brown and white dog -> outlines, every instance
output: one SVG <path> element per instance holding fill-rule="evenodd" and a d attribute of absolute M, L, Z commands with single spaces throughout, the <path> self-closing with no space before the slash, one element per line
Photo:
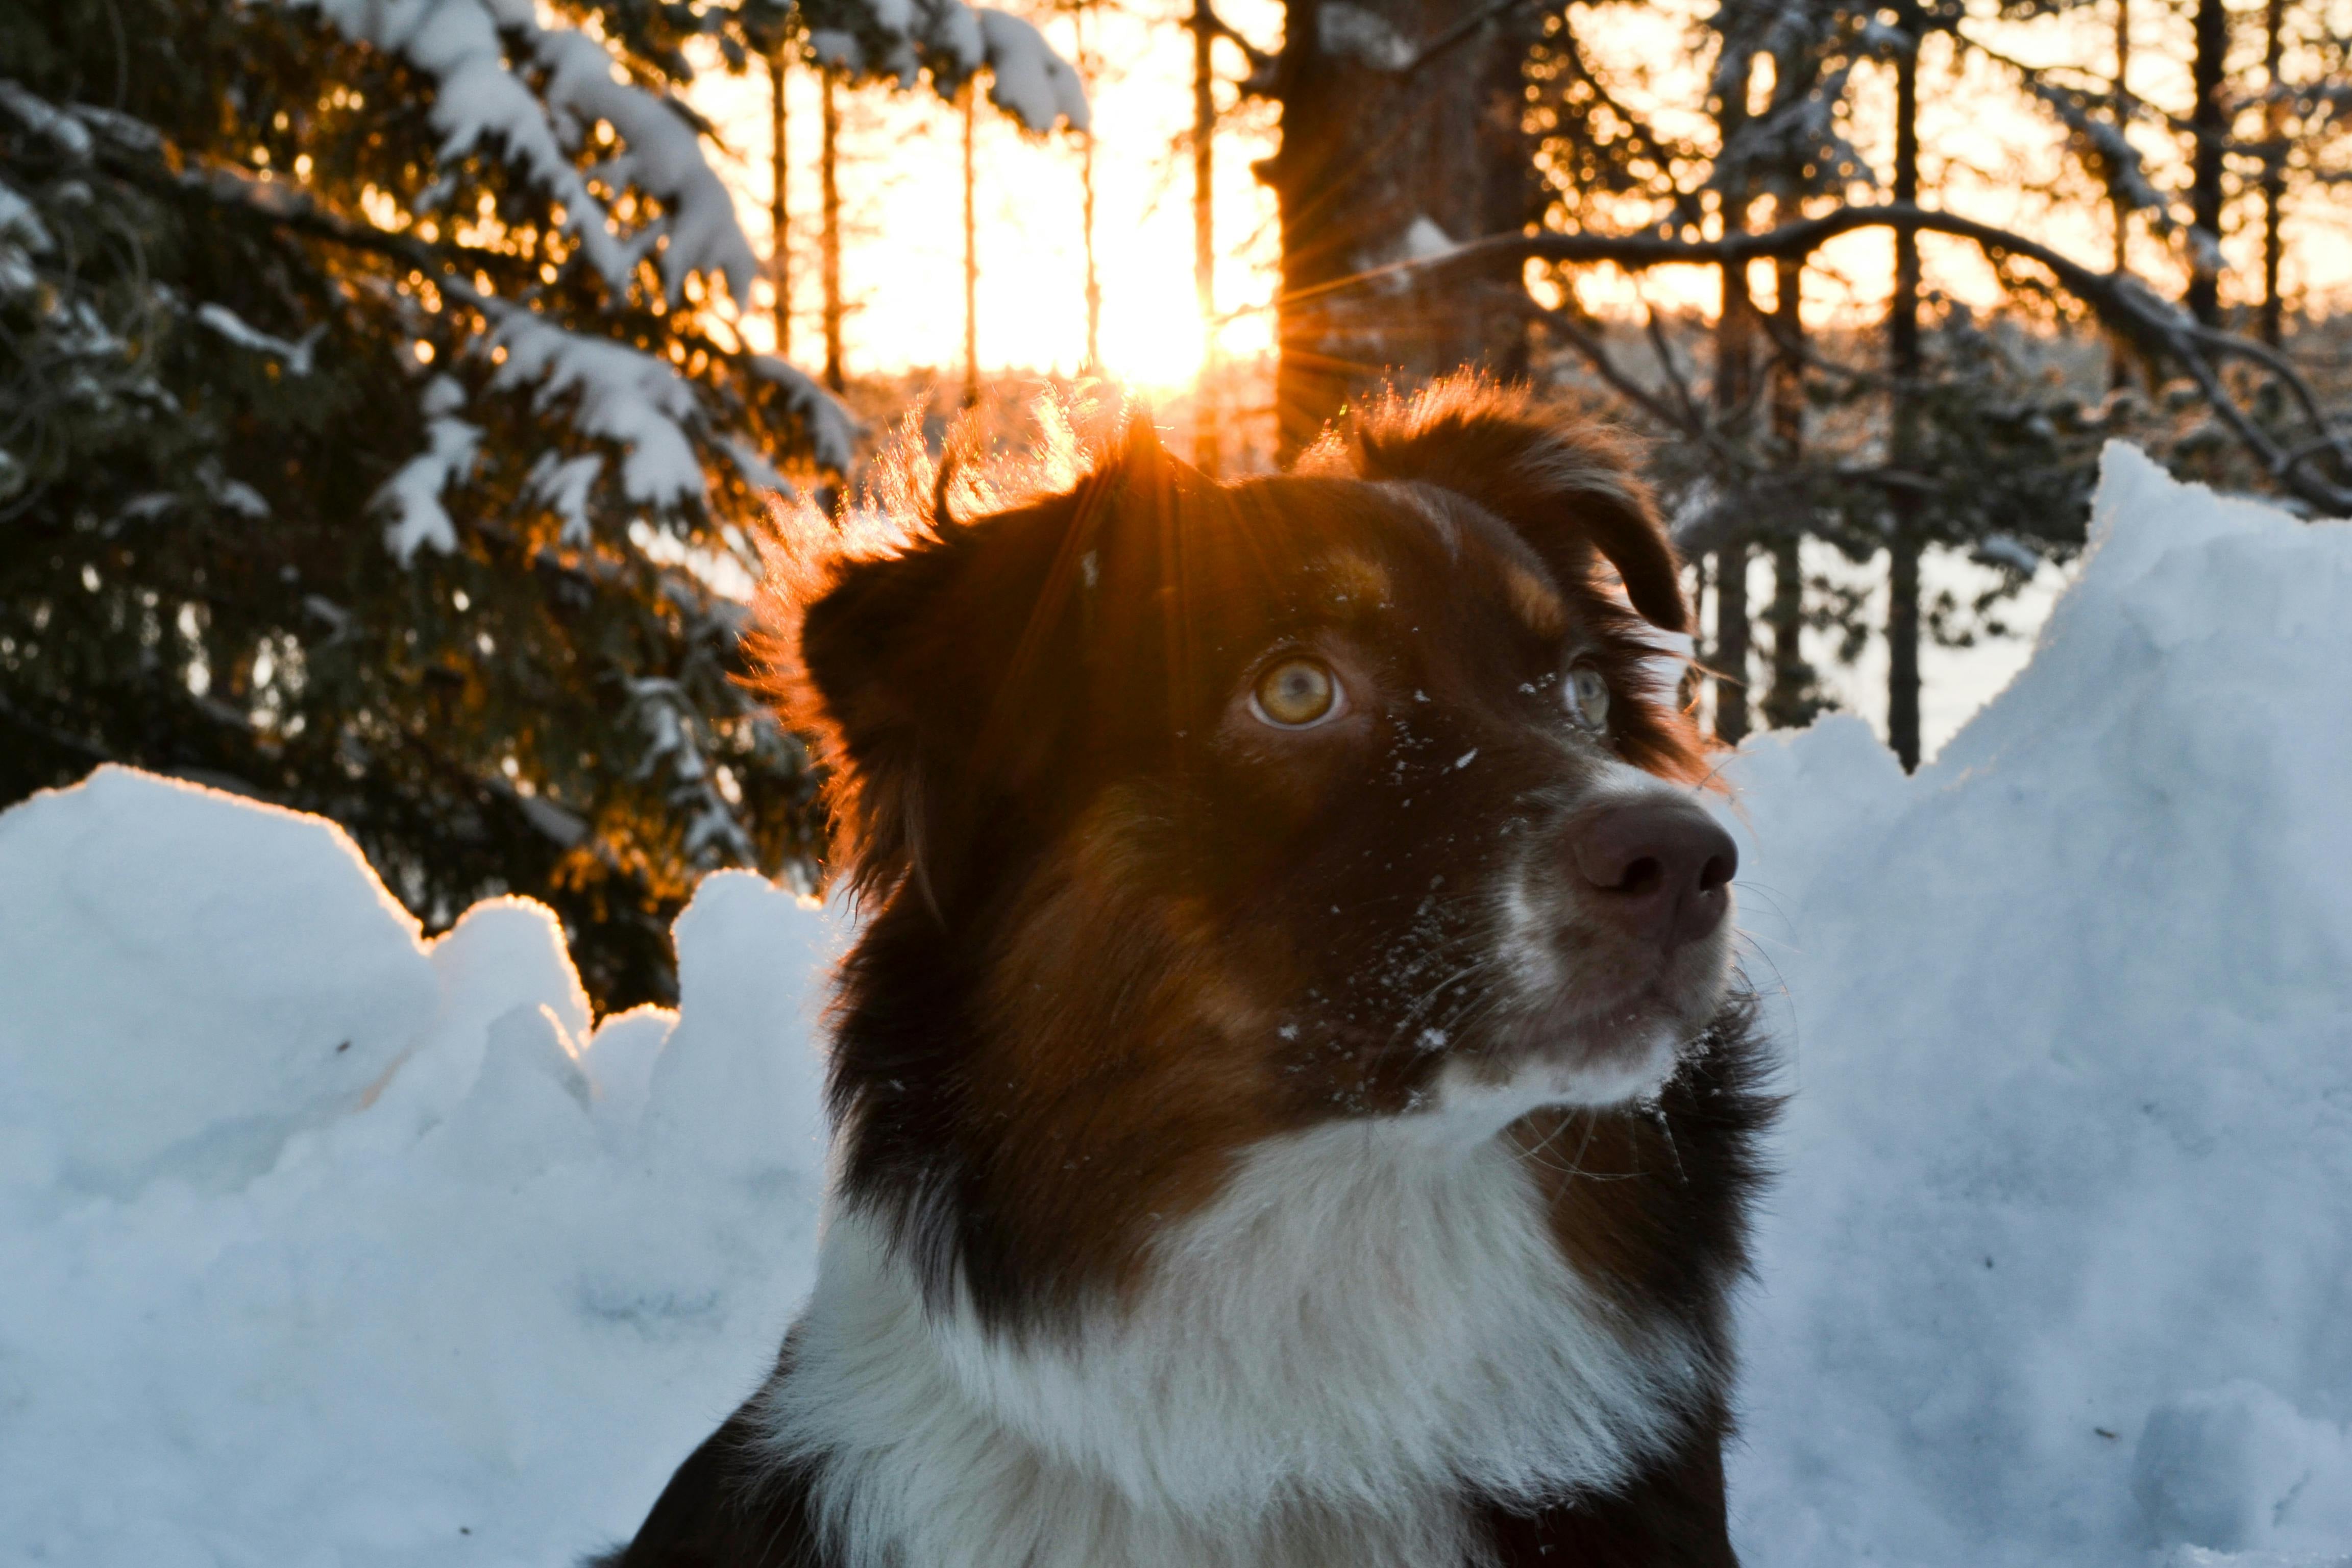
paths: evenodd
<path fill-rule="evenodd" d="M 1732 1363 L 1728 1321 L 1766 1100 L 1729 957 L 1733 844 L 1691 795 L 1704 765 L 1654 632 L 1686 622 L 1673 549 L 1619 446 L 1514 394 L 1459 381 L 1365 416 L 1301 474 L 1215 483 L 1161 452 L 1145 426 L 1062 492 L 962 521 L 942 504 L 893 552 L 836 558 L 783 605 L 773 633 L 787 716 L 826 740 L 838 822 L 872 914 L 845 967 L 831 1068 L 838 1168 L 814 1292 L 768 1381 L 679 1470 L 633 1543 L 606 1560 L 624 1568 L 1444 1568 L 1473 1564 L 1729 1564 L 1721 1463 Z"/>

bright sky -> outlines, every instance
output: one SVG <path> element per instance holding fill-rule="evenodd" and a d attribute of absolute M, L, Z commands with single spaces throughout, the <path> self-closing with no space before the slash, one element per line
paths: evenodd
<path fill-rule="evenodd" d="M 1152 388 L 1184 384 L 1199 363 L 1202 341 L 1192 277 L 1190 37 L 1171 20 L 1103 12 L 1089 20 L 1089 47 L 1103 61 L 1093 91 L 1097 170 L 1097 247 L 1103 297 L 1102 355 L 1116 374 Z M 844 282 L 855 310 L 845 326 L 845 356 L 852 374 L 926 366 L 959 370 L 962 345 L 961 115 L 927 90 L 903 94 L 871 89 L 846 95 L 840 171 L 845 215 Z M 1009 118 L 984 106 L 978 134 L 979 346 L 983 369 L 1080 370 L 1086 356 L 1081 150 L 1074 135 L 1025 136 Z M 1253 106 L 1237 112 L 1218 142 L 1219 309 L 1235 314 L 1220 339 L 1226 353 L 1247 355 L 1269 351 L 1276 244 L 1273 198 L 1251 175 L 1248 162 L 1272 147 L 1270 113 Z M 790 81 L 789 189 L 795 261 L 793 358 L 807 366 L 822 361 L 817 272 L 819 87 L 814 72 L 797 71 Z M 723 163 L 756 245 L 766 250 L 770 189 L 768 80 L 761 72 L 733 79 L 712 72 L 697 86 L 696 104 L 719 126 L 735 158 Z M 1231 0 L 1220 11 L 1256 37 L 1278 37 L 1279 6 L 1269 0 Z M 1066 13 L 1041 19 L 1049 38 L 1066 58 L 1078 56 L 1076 19 Z M 1237 73 L 1239 60 L 1220 48 L 1221 69 Z M 766 323 L 752 322 L 750 335 L 764 344 Z"/>
<path fill-rule="evenodd" d="M 1192 279 L 1190 37 L 1177 23 L 1182 0 L 1144 0 L 1129 13 L 1097 12 L 1088 43 L 1101 62 L 1094 90 L 1103 357 L 1113 373 L 1150 389 L 1181 385 L 1198 363 L 1202 342 Z M 962 339 L 960 116 L 929 93 L 848 92 L 841 167 L 845 217 L 846 356 L 852 373 L 960 368 Z M 1069 133 L 1031 138 L 994 111 L 982 114 L 979 140 L 980 355 L 983 370 L 1076 370 L 1085 359 L 1085 311 L 1079 143 Z M 1955 71 L 1952 48 L 1933 42 L 1923 72 L 1922 142 L 1931 201 L 2023 231 L 2102 265 L 2111 244 L 2104 208 L 2047 194 L 2065 174 L 2062 132 L 2026 108 L 2002 69 L 1979 58 Z M 1229 118 L 1217 145 L 1218 296 L 1224 353 L 1244 357 L 1270 350 L 1277 242 L 1273 201 L 1248 167 L 1275 145 L 1271 110 L 1251 104 Z M 1635 102 L 1696 105 L 1699 60 L 1689 47 L 1706 0 L 1579 9 L 1579 24 L 1599 58 L 1640 82 Z M 788 139 L 794 258 L 793 358 L 806 365 L 820 361 L 816 276 L 818 82 L 805 70 L 792 78 Z M 712 72 L 696 89 L 697 104 L 720 127 L 732 157 L 722 161 L 755 242 L 765 249 L 770 183 L 767 78 Z M 2073 64 L 2097 77 L 2113 69 L 2113 1 L 2033 24 L 1969 23 L 1974 37 L 2041 66 Z M 2290 213 L 2287 292 L 2339 295 L 2352 285 L 2352 187 Z M 1808 279 L 1807 313 L 1821 320 L 1874 314 L 1885 292 L 1890 240 L 1857 234 L 1827 249 Z M 2146 100 L 2186 107 L 2186 19 L 2171 6 L 2137 0 L 2132 87 Z M 1717 293 L 1712 276 L 1696 268 L 1652 273 L 1640 287 L 1602 270 L 1580 285 L 1589 308 L 1632 307 L 1640 300 L 1710 308 Z M 1930 236 L 1923 241 L 1930 283 L 1979 304 L 1996 298 L 1991 275 L 1970 247 Z M 1855 90 L 1862 152 L 1882 170 L 1891 151 L 1891 75 L 1864 67 Z M 1280 37 L 1277 0 L 1228 0 L 1225 17 L 1268 46 Z M 2259 237 L 2251 228 L 2228 238 L 2240 298 L 2253 294 Z M 2156 126 L 2137 133 L 2161 184 L 2171 184 L 2176 149 Z M 2168 279 L 2176 266 L 2164 243 L 2143 234 L 2134 261 L 2152 278 Z M 1077 18 L 1059 8 L 1042 23 L 1065 56 L 1078 56 Z M 1690 110 L 1658 113 L 1662 130 L 1706 138 L 1703 121 Z M 2240 17 L 2241 51 L 2259 61 L 2258 9 Z M 2326 21 L 2352 28 L 2352 0 L 2325 0 Z M 1759 267 L 1755 287 L 1769 300 L 1770 270 Z M 746 323 L 765 347 L 766 321 Z"/>
<path fill-rule="evenodd" d="M 1177 23 L 1186 0 L 1139 0 L 1134 14 L 1097 16 L 1091 47 L 1103 64 L 1094 86 L 1103 355 L 1111 373 L 1150 393 L 1181 387 L 1200 363 L 1202 338 L 1192 283 L 1190 37 Z M 867 89 L 848 95 L 841 175 L 845 214 L 846 356 L 852 374 L 928 367 L 960 374 L 962 335 L 960 114 L 929 94 Z M 1079 145 L 1068 133 L 1030 138 L 992 111 L 981 119 L 979 341 L 982 371 L 1078 371 L 1085 357 L 1085 309 Z M 2066 166 L 2062 132 L 2021 106 L 2012 79 L 1980 58 L 1956 71 L 1948 42 L 1931 43 L 1923 76 L 1924 174 L 1931 202 L 2022 231 L 2104 267 L 2112 242 L 2104 207 L 2084 205 Z M 1218 296 L 1223 352 L 1242 358 L 1271 351 L 1278 244 L 1273 200 L 1248 167 L 1276 145 L 1271 110 L 1245 105 L 1227 118 L 1217 145 Z M 1690 47 L 1707 0 L 1579 9 L 1587 43 L 1643 106 L 1696 105 L 1702 60 Z M 805 70 L 792 79 L 789 142 L 794 262 L 793 358 L 810 368 L 821 363 L 816 269 L 818 82 Z M 768 79 L 710 72 L 695 94 L 734 155 L 722 163 L 755 244 L 766 250 L 770 188 Z M 1926 738 L 1931 753 L 2026 658 L 2025 641 L 1992 638 L 1971 649 L 1927 648 Z M 2027 26 L 1970 21 L 1978 39 L 2037 66 L 2075 65 L 2094 78 L 2112 71 L 2114 0 Z M 2352 185 L 2290 213 L 2287 291 L 2344 298 L 2352 292 Z M 1832 246 L 1807 276 L 1806 315 L 1816 321 L 1878 319 L 1891 272 L 1891 240 L 1860 234 Z M 2173 108 L 2188 104 L 2186 18 L 2172 5 L 2137 0 L 2131 88 L 2146 100 Z M 1589 309 L 1632 310 L 1643 300 L 1711 311 L 1717 288 L 1711 272 L 1687 268 L 1633 280 L 1599 268 L 1578 285 Z M 1974 304 L 1995 300 L 1993 278 L 1972 248 L 1925 236 L 1928 282 Z M 1892 74 L 1864 67 L 1854 89 L 1860 151 L 1882 171 L 1891 156 Z M 1852 708 L 1877 719 L 1883 703 L 1883 647 L 1874 641 L 1857 667 L 1834 669 L 1829 647 L 1809 648 Z M 1279 0 L 1223 0 L 1225 17 L 1267 46 L 1279 40 Z M 2238 272 L 2224 297 L 2252 297 L 2260 237 L 2250 228 L 2224 239 Z M 2178 184 L 2178 147 L 2152 124 L 2136 133 L 2160 185 Z M 2177 262 L 2162 242 L 2143 233 L 2133 245 L 2135 267 L 2177 289 Z M 1706 142 L 1709 129 L 1694 110 L 1657 109 L 1660 131 Z M 2047 568 L 2011 618 L 2032 626 L 2063 577 Z M 1075 18 L 1058 10 L 1043 24 L 1066 57 L 1079 54 Z M 2258 8 L 2241 16 L 2240 48 L 2259 60 Z M 2352 0 L 2326 0 L 2325 20 L 2338 32 L 2352 27 Z M 747 335 L 765 348 L 771 323 L 753 318 Z M 1769 267 L 1751 280 L 1760 300 L 1771 299 Z M 1237 75 L 1240 62 L 1221 48 L 1221 69 Z M 2312 74 L 2290 58 L 2290 80 Z"/>

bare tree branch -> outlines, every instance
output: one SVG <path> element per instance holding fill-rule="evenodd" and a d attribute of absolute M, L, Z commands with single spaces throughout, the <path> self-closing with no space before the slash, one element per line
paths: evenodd
<path fill-rule="evenodd" d="M 1805 258 L 1831 240 L 1849 233 L 1877 228 L 1937 233 L 1971 242 L 1992 259 L 2014 258 L 2032 262 L 2051 274 L 2060 287 L 2090 308 L 2105 325 L 2127 336 L 2147 353 L 2179 362 L 2241 444 L 2275 482 L 2320 510 L 2338 515 L 2352 513 L 2352 485 L 2330 479 L 2315 461 L 2324 454 L 2352 474 L 2352 440 L 2334 429 L 2308 381 L 2291 362 L 2252 341 L 2201 326 L 2130 274 L 2099 271 L 2028 237 L 1957 215 L 1899 203 L 1843 208 L 1768 229 L 1708 240 L 1597 234 L 1503 234 L 1470 241 L 1434 257 L 1397 262 L 1306 291 L 1317 294 L 1386 280 L 1426 284 L 1449 276 L 1488 272 L 1500 261 L 1536 259 L 1571 264 L 1610 263 L 1634 271 L 1663 266 L 1738 267 L 1752 259 Z M 2258 364 L 2283 384 L 2320 438 L 2315 446 L 2284 447 L 2231 397 L 2216 364 L 2217 356 L 2240 357 Z"/>
<path fill-rule="evenodd" d="M 1536 0 L 1495 0 L 1490 4 L 1420 46 L 1412 60 L 1401 68 L 1400 74 L 1409 74 L 1421 70 L 1476 34 L 1480 29 L 1517 10 L 1536 3 Z"/>

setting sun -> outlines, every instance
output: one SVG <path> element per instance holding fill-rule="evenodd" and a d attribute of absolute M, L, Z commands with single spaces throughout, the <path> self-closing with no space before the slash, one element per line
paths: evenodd
<path fill-rule="evenodd" d="M 1104 370 L 1157 395 L 1188 389 L 1205 356 L 1193 278 L 1189 47 L 1171 47 L 1168 26 L 1125 14 L 1102 13 L 1095 46 L 1105 62 L 1093 93 L 1097 169 L 1096 255 L 1102 298 L 1099 347 Z M 865 89 L 847 95 L 841 138 L 845 360 L 852 374 L 960 366 L 962 339 L 960 116 L 931 94 Z M 1034 137 L 992 111 L 977 125 L 978 350 L 982 370 L 1077 374 L 1086 367 L 1086 267 L 1081 145 L 1068 132 Z M 1220 125 L 1215 181 L 1220 354 L 1242 359 L 1270 352 L 1277 236 L 1272 195 L 1253 175 L 1250 162 L 1273 151 L 1273 132 L 1244 110 Z M 771 190 L 768 78 L 757 68 L 740 77 L 707 69 L 695 87 L 695 105 L 719 126 L 728 155 L 716 161 L 762 255 Z M 813 71 L 792 76 L 787 138 L 793 258 L 792 356 L 805 365 L 817 361 L 818 81 Z M 1280 33 L 1274 6 L 1226 6 L 1235 23 L 1267 37 Z M 764 308 L 744 321 L 746 337 L 763 349 L 773 344 L 773 324 Z M 1046 26 L 1055 47 L 1075 49 L 1068 22 Z"/>
<path fill-rule="evenodd" d="M 1198 378 L 1207 353 L 1200 314 L 1188 299 L 1181 308 L 1156 314 L 1145 311 L 1129 311 L 1106 322 L 1101 344 L 1104 367 L 1110 375 L 1149 395 L 1162 395 L 1188 390 Z"/>

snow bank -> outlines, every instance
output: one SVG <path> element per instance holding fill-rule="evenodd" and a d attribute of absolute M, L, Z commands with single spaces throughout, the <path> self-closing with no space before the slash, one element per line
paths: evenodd
<path fill-rule="evenodd" d="M 1751 1568 L 1839 1563 L 2276 1568 L 2345 1562 L 2352 1536 L 2352 533 L 2181 489 L 2124 449 L 2110 454 L 2094 552 L 2022 676 L 1914 780 L 1853 721 L 1759 743 L 1737 761 L 1753 972 L 1777 991 L 1794 1092 L 1749 1314 L 1747 1443 L 1734 1458 L 1736 1527 Z M 551 1564 L 631 1529 L 675 1463 L 755 1381 L 808 1282 L 821 1158 L 813 1010 L 838 927 L 744 873 L 711 877 L 677 924 L 683 1006 L 592 1021 L 551 916 L 527 900 L 494 900 L 428 944 L 331 825 L 145 775 L 109 769 L 0 817 L 0 1561 L 90 1566 Z"/>
<path fill-rule="evenodd" d="M 428 944 L 331 824 L 110 767 L 0 816 L 0 1562 L 102 1565 L 552 1564 L 631 1530 L 672 1465 L 756 1380 L 808 1282 L 823 1151 L 812 998 L 837 940 L 832 921 L 744 872 L 711 876 L 679 921 L 681 1012 L 638 1008 L 590 1029 L 588 1007 L 551 913 L 525 900 L 491 900 Z"/>
<path fill-rule="evenodd" d="M 2176 486 L 2133 449 L 2108 450 L 2089 558 L 2020 677 L 1911 781 L 1853 719 L 1752 746 L 1733 767 L 1744 807 L 1742 896 L 1758 981 L 1781 988 L 1790 1100 L 1758 1290 L 1746 1323 L 1748 1439 L 1734 1466 L 1740 1538 L 1753 1568 L 1832 1563 L 2085 1565 L 2166 1561 L 2305 1561 L 2352 1555 L 2352 531 Z"/>

